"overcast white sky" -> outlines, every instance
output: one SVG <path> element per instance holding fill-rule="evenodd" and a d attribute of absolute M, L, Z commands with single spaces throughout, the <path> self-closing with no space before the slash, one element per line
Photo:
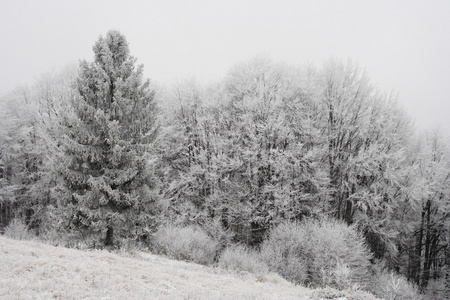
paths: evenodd
<path fill-rule="evenodd" d="M 191 77 L 204 81 L 221 79 L 234 64 L 262 55 L 295 65 L 300 65 L 310 62 L 320 65 L 323 61 L 331 57 L 354 60 L 366 69 L 373 83 L 386 92 L 395 91 L 419 127 L 433 127 L 439 124 L 444 132 L 450 133 L 450 63 L 450 0 L 421 1 L 413 0 L 365 1 L 361 0 L 269 1 L 224 0 L 184 1 L 157 0 L 153 1 L 84 1 L 0 0 L 0 93 L 8 92 L 18 84 L 31 84 L 41 74 L 82 59 L 93 60 L 92 47 L 96 40 L 110 29 L 118 29 L 127 37 L 132 55 L 138 58 L 138 63 L 144 64 L 146 76 L 159 83 L 169 83 Z"/>

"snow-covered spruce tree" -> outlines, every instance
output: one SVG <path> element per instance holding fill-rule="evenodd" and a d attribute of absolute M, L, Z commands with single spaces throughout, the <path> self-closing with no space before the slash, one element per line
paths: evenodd
<path fill-rule="evenodd" d="M 151 149 L 156 133 L 156 109 L 153 91 L 149 87 L 149 81 L 143 81 L 143 65 L 135 66 L 136 59 L 129 55 L 129 48 L 125 37 L 119 31 L 109 31 L 105 37 L 100 37 L 93 48 L 95 54 L 94 63 L 81 62 L 79 74 L 76 83 L 78 94 L 73 100 L 73 115 L 65 117 L 65 134 L 63 144 L 65 154 L 60 171 L 65 183 L 65 200 L 59 205 L 69 229 L 81 232 L 83 236 L 99 240 L 106 246 L 114 245 L 117 238 L 145 240 L 155 227 L 158 215 L 158 199 L 151 164 Z"/>

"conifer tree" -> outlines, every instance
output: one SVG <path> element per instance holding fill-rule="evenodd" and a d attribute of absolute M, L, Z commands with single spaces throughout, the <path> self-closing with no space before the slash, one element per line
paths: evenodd
<path fill-rule="evenodd" d="M 117 238 L 145 239 L 155 226 L 158 204 L 150 161 L 151 146 L 156 134 L 156 110 L 154 94 L 149 85 L 149 80 L 143 82 L 143 65 L 135 67 L 136 59 L 129 54 L 129 48 L 125 37 L 119 31 L 109 31 L 105 37 L 100 37 L 93 47 L 95 55 L 93 63 L 82 61 L 76 84 L 78 94 L 73 100 L 73 115 L 64 117 L 66 132 L 63 143 L 65 155 L 60 172 L 65 182 L 66 200 L 61 206 L 68 219 L 69 228 L 79 230 L 85 236 L 89 235 L 100 238 L 105 246 L 114 245 Z"/>

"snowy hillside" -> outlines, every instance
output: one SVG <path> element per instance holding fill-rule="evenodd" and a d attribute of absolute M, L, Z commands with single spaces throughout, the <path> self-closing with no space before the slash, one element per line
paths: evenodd
<path fill-rule="evenodd" d="M 309 299 L 312 291 L 303 287 L 295 286 L 276 275 L 233 274 L 226 271 L 190 263 L 176 261 L 147 253 L 126 254 L 120 255 L 102 251 L 82 251 L 52 246 L 36 242 L 28 242 L 13 240 L 0 236 L 0 299 L 166 299 Z"/>

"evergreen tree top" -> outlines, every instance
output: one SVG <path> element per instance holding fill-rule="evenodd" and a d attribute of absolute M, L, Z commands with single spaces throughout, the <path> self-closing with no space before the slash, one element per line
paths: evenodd
<path fill-rule="evenodd" d="M 110 30 L 106 35 L 106 37 L 100 36 L 93 48 L 95 55 L 94 62 L 102 66 L 105 70 L 110 69 L 116 69 L 120 67 L 131 58 L 129 54 L 129 46 L 125 36 L 116 30 Z"/>

